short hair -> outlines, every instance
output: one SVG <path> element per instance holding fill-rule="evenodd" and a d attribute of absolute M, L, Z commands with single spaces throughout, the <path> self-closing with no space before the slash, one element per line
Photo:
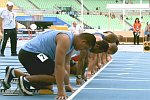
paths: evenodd
<path fill-rule="evenodd" d="M 109 45 L 109 49 L 111 52 L 111 54 L 115 54 L 118 50 L 118 45 L 117 47 L 116 43 L 110 43 Z"/>
<path fill-rule="evenodd" d="M 103 41 L 96 41 L 95 48 L 91 49 L 90 52 L 94 53 L 98 53 L 107 52 L 107 51 L 109 47 L 108 41 L 107 43 L 105 40 L 101 40 Z"/>
<path fill-rule="evenodd" d="M 80 35 L 79 33 L 79 37 L 82 39 L 85 39 L 86 40 L 88 45 L 91 46 L 92 46 L 92 48 L 95 46 L 96 40 L 95 36 L 93 34 L 89 33 L 81 33 Z"/>
<path fill-rule="evenodd" d="M 95 43 L 99 45 L 99 49 L 103 52 L 107 52 L 107 51 L 109 47 L 108 41 L 107 43 L 105 40 L 101 40 L 103 41 L 98 41 Z"/>
<path fill-rule="evenodd" d="M 77 24 L 75 21 L 71 24 Z"/>
<path fill-rule="evenodd" d="M 111 31 L 105 31 L 102 33 L 114 33 Z"/>
<path fill-rule="evenodd" d="M 116 45 L 119 45 L 120 43 L 118 39 L 117 38 Z"/>
<path fill-rule="evenodd" d="M 109 43 L 115 43 L 119 40 L 118 39 L 117 35 L 110 31 L 107 31 L 102 33 L 108 33 L 108 35 L 104 36 L 104 38 L 103 39 Z"/>

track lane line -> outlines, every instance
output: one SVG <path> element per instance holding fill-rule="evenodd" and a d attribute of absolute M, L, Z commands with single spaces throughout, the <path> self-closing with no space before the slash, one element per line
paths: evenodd
<path fill-rule="evenodd" d="M 98 74 L 110 64 L 113 60 L 113 59 L 110 61 L 105 65 L 96 73 L 89 79 L 80 87 L 70 96 L 69 97 L 67 100 L 72 100 L 81 90 L 93 80 Z"/>

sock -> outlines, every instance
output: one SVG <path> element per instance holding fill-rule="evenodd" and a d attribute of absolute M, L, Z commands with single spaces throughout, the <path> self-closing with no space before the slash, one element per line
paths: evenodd
<path fill-rule="evenodd" d="M 14 77 L 16 77 L 14 72 L 14 68 L 12 71 L 13 78 Z"/>
<path fill-rule="evenodd" d="M 27 83 L 28 82 L 30 81 L 25 78 L 27 77 L 24 77 L 24 79 Z"/>

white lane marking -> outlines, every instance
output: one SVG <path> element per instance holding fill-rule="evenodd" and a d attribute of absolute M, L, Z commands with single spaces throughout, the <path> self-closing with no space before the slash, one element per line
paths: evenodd
<path fill-rule="evenodd" d="M 134 69 L 132 68 L 123 68 L 126 69 Z"/>
<path fill-rule="evenodd" d="M 116 74 L 119 75 L 126 75 L 131 73 L 118 73 L 120 74 Z"/>
<path fill-rule="evenodd" d="M 124 64 L 127 65 L 135 65 L 135 63 L 130 63 L 128 64 Z"/>
<path fill-rule="evenodd" d="M 104 66 L 96 73 L 88 80 L 80 87 L 66 100 L 72 100 L 81 90 L 93 80 L 104 68 L 105 70 L 105 66 L 106 68 L 112 61 L 112 60 L 109 62 Z"/>

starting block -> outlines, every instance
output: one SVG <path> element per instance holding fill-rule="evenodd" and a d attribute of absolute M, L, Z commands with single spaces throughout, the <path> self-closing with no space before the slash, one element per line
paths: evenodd
<path fill-rule="evenodd" d="M 24 95 L 18 90 L 10 90 L 0 89 L 0 93 L 4 96 L 13 96 Z"/>
<path fill-rule="evenodd" d="M 39 92 L 38 93 L 41 95 L 46 95 L 51 94 L 49 95 L 54 94 L 54 91 L 53 90 L 45 89 L 41 89 L 37 91 Z"/>
<path fill-rule="evenodd" d="M 150 52 L 150 41 L 145 41 L 143 44 L 143 51 L 146 52 Z"/>
<path fill-rule="evenodd" d="M 13 78 L 11 83 L 17 84 L 18 82 L 18 78 L 14 78 L 14 80 Z M 4 79 L 0 79 L 0 82 L 4 81 Z"/>
<path fill-rule="evenodd" d="M 0 88 L 0 93 L 5 96 L 20 96 L 24 95 L 17 87 L 15 90 L 7 89 L 9 90 L 1 89 Z M 33 92 L 34 95 L 50 95 L 54 94 L 54 91 L 53 90 L 43 89 L 40 90 L 32 89 L 29 91 Z"/>
<path fill-rule="evenodd" d="M 15 89 L 11 90 L 13 89 L 6 89 L 8 90 L 1 88 L 3 87 L 1 82 L 3 81 L 4 81 L 4 79 L 0 79 L 0 83 L 1 83 L 0 86 L 0 94 L 4 95 L 5 96 L 19 96 L 24 95 L 20 90 L 17 84 L 18 82 L 18 78 L 14 78 L 11 83 L 16 84 L 17 85 Z M 50 95 L 54 94 L 54 91 L 49 89 L 42 89 L 38 90 L 32 87 L 31 87 L 30 91 L 33 92 L 34 95 Z"/>
<path fill-rule="evenodd" d="M 2 84 L 1 83 L 0 90 L 0 94 L 1 94 L 5 96 L 20 96 L 24 95 L 20 90 L 18 86 L 18 84 L 16 88 L 16 89 L 11 90 L 13 89 L 7 89 L 7 90 L 2 88 Z M 54 91 L 52 90 L 46 89 L 42 89 L 38 90 L 32 87 L 31 87 L 30 91 L 33 92 L 34 95 L 50 95 L 54 94 Z M 16 78 L 15 80 L 14 78 L 14 82 L 12 83 L 17 84 L 18 83 Z M 1 81 L 2 81 L 2 80 L 1 79 Z"/>

